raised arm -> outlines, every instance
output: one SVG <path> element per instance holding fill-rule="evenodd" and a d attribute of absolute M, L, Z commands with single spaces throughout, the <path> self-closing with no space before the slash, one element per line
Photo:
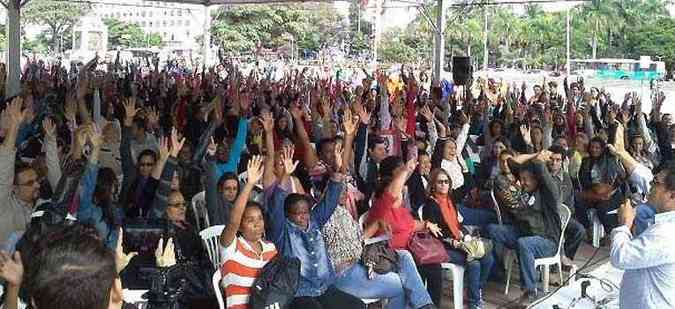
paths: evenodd
<path fill-rule="evenodd" d="M 266 188 L 270 187 L 274 182 L 276 180 L 276 176 L 274 174 L 275 152 L 274 137 L 274 119 L 271 112 L 264 112 L 261 116 L 264 130 L 265 138 L 266 155 L 264 161 L 263 183 L 263 187 Z"/>
<path fill-rule="evenodd" d="M 352 116 L 351 108 L 347 107 L 344 111 L 343 118 L 344 139 L 343 146 L 344 144 L 342 158 L 338 158 L 342 160 L 342 166 L 348 171 L 352 170 L 353 164 L 353 146 L 355 137 L 357 122 L 356 118 Z"/>
<path fill-rule="evenodd" d="M 55 125 L 53 121 L 49 118 L 45 118 L 43 121 L 43 127 L 45 134 L 46 162 L 48 170 L 47 173 L 49 183 L 52 189 L 55 190 L 62 175 L 58 153 L 58 148 L 56 138 L 55 129 Z"/>
<path fill-rule="evenodd" d="M 259 181 L 263 174 L 262 158 L 259 156 L 254 156 L 248 161 L 247 176 L 248 178 L 246 183 L 236 199 L 230 214 L 229 224 L 224 229 L 220 236 L 220 242 L 223 247 L 229 246 L 235 238 L 240 226 L 245 208 L 255 184 Z"/>
<path fill-rule="evenodd" d="M 412 159 L 408 160 L 406 164 L 405 163 L 405 168 L 401 169 L 398 173 L 394 175 L 393 179 L 389 185 L 386 188 L 387 191 L 393 195 L 391 196 L 397 197 L 401 196 L 404 186 L 409 176 L 412 174 L 416 167 L 417 161 L 416 156 Z"/>
<path fill-rule="evenodd" d="M 211 136 L 209 145 L 207 149 L 206 158 L 204 165 L 206 172 L 205 195 L 206 208 L 210 218 L 215 218 L 217 213 L 216 209 L 223 206 L 219 204 L 219 200 L 218 181 L 216 161 L 214 157 L 217 149 L 217 145 Z"/>
<path fill-rule="evenodd" d="M 0 150 L 0 200 L 5 201 L 9 198 L 11 192 L 14 184 L 14 172 L 16 152 L 16 139 L 19 127 L 23 121 L 25 114 L 21 109 L 22 105 L 22 99 L 17 97 L 8 104 L 6 108 L 2 113 L 2 125 L 6 130 L 6 135 Z M 1 208 L 8 207 L 7 203 L 3 202 L 0 206 Z"/>
<path fill-rule="evenodd" d="M 171 190 L 171 185 L 177 164 L 177 157 L 185 142 L 185 138 L 178 139 L 177 129 L 172 128 L 170 148 L 168 152 L 168 158 L 164 160 L 163 169 L 159 178 L 157 189 L 153 200 L 150 215 L 154 218 L 160 218 L 164 215 L 168 202 L 168 196 Z"/>
<path fill-rule="evenodd" d="M 310 169 L 314 168 L 319 161 L 316 150 L 312 146 L 310 142 L 309 136 L 305 129 L 304 122 L 302 117 L 303 113 L 299 107 L 295 105 L 291 105 L 290 111 L 292 115 L 294 120 L 294 124 L 298 138 L 303 148 L 304 152 L 303 162 L 305 166 L 305 168 Z"/>
<path fill-rule="evenodd" d="M 312 210 L 312 218 L 316 220 L 321 228 L 329 220 L 338 205 L 340 196 L 344 188 L 344 182 L 345 177 L 343 168 L 342 157 L 343 156 L 341 147 L 339 145 L 335 147 L 335 156 L 336 172 L 332 175 L 327 187 L 326 191 L 321 201 Z"/>

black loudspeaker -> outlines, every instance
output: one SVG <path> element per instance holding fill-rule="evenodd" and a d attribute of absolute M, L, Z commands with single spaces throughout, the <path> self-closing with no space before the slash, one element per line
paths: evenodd
<path fill-rule="evenodd" d="M 463 56 L 452 56 L 452 71 L 454 83 L 456 85 L 467 85 L 468 80 L 472 78 L 472 73 L 471 57 Z"/>

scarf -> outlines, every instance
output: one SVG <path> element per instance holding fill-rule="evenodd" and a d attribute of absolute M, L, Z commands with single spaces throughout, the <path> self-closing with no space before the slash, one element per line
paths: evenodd
<path fill-rule="evenodd" d="M 460 231 L 460 223 L 458 219 L 457 212 L 452 202 L 447 194 L 445 195 L 434 194 L 433 198 L 437 203 L 441 212 L 444 221 L 449 228 L 452 235 L 454 239 L 460 239 L 461 232 Z"/>

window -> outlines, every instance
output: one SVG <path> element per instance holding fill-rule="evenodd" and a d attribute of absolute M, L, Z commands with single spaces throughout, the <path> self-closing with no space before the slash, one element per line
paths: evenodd
<path fill-rule="evenodd" d="M 153 12 L 151 11 L 149 11 L 148 14 L 149 17 L 152 17 L 153 16 Z"/>
<path fill-rule="evenodd" d="M 170 22 L 170 26 L 173 27 L 175 26 L 175 24 L 174 20 L 171 20 Z"/>
<path fill-rule="evenodd" d="M 167 26 L 167 22 L 165 19 L 162 23 L 162 26 L 165 27 Z"/>
<path fill-rule="evenodd" d="M 167 11 L 165 9 L 164 11 L 164 16 L 168 15 L 167 14 Z"/>
<path fill-rule="evenodd" d="M 182 20 L 178 20 L 177 22 L 177 26 L 180 26 L 178 27 L 182 26 Z"/>
<path fill-rule="evenodd" d="M 189 38 L 190 38 L 190 31 L 186 31 L 186 37 Z"/>
<path fill-rule="evenodd" d="M 183 10 L 179 9 L 177 11 L 177 16 L 181 17 L 182 15 L 182 11 Z"/>
<path fill-rule="evenodd" d="M 174 16 L 174 10 L 171 10 L 170 12 L 170 16 Z"/>
<path fill-rule="evenodd" d="M 146 25 L 146 21 L 142 21 L 141 23 L 142 27 L 146 27 L 147 23 Z"/>
<path fill-rule="evenodd" d="M 188 20 L 185 21 L 185 26 L 189 26 L 190 25 L 190 21 Z"/>
<path fill-rule="evenodd" d="M 151 20 L 149 23 L 149 27 L 153 27 L 153 23 Z"/>

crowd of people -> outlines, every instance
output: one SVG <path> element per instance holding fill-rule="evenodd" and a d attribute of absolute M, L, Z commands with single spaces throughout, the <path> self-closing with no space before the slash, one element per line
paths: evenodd
<path fill-rule="evenodd" d="M 484 308 L 484 290 L 488 280 L 503 282 L 505 250 L 512 250 L 519 264 L 522 295 L 509 305 L 525 307 L 543 296 L 534 260 L 555 255 L 562 241 L 562 272 L 568 272 L 582 243 L 592 239 L 591 211 L 600 221 L 607 235 L 601 243 L 606 247 L 612 237 L 612 263 L 630 275 L 631 291 L 621 294 L 623 308 L 675 308 L 675 244 L 667 237 L 675 223 L 675 168 L 672 164 L 674 127 L 671 115 L 661 113 L 665 95 L 654 91 L 651 112 L 645 115 L 641 99 L 633 92 L 616 102 L 603 90 L 586 87 L 583 80 L 532 84 L 534 95 L 526 95 L 529 85 L 479 78 L 461 86 L 401 67 L 397 74 L 364 71 L 366 77 L 356 86 L 331 77 L 321 78 L 310 69 L 291 69 L 280 80 L 254 68 L 248 75 L 228 61 L 192 73 L 163 69 L 156 65 L 146 75 L 133 66 L 124 68 L 111 63 L 106 73 L 96 70 L 98 58 L 73 72 L 32 60 L 26 67 L 20 95 L 4 98 L 0 123 L 0 246 L 0 277 L 4 283 L 3 308 L 119 308 L 130 306 L 123 302 L 122 287 L 143 287 L 142 269 L 184 263 L 191 265 L 190 286 L 179 302 L 188 308 L 198 299 L 215 299 L 208 286 L 214 271 L 222 272 L 221 286 L 227 308 L 248 308 L 251 288 L 264 266 L 278 256 L 300 260 L 300 282 L 288 308 L 365 308 L 364 299 L 381 299 L 387 308 L 439 308 L 443 305 L 443 262 L 463 266 L 468 308 Z M 131 252 L 122 239 L 127 227 L 155 226 L 157 221 L 165 231 L 155 252 Z M 202 199 L 210 225 L 225 225 L 218 241 L 221 265 L 213 265 L 196 227 L 206 225 L 190 205 L 194 199 Z M 386 269 L 372 264 L 372 239 L 385 236 L 380 253 L 395 261 Z M 444 255 L 432 258 L 420 243 L 440 245 Z"/>

